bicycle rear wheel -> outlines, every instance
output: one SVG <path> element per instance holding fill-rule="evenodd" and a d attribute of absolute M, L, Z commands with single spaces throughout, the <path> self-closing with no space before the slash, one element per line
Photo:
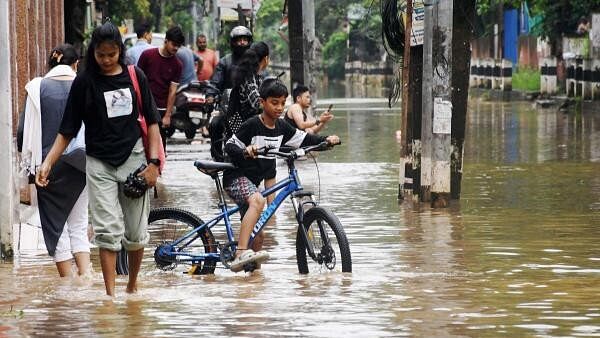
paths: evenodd
<path fill-rule="evenodd" d="M 168 248 L 172 242 L 196 227 L 204 223 L 199 217 L 188 211 L 176 208 L 157 208 L 150 211 L 148 228 L 151 233 L 151 238 L 158 241 L 153 241 L 157 246 L 154 257 L 157 265 L 160 269 L 166 270 L 173 269 L 177 262 L 171 257 L 161 254 L 161 248 Z M 174 249 L 182 253 L 195 255 L 218 252 L 214 237 L 210 229 L 204 229 L 188 240 L 190 244 L 182 248 Z M 206 260 L 190 263 L 196 266 L 194 274 L 213 274 L 216 266 L 216 260 Z M 197 241 L 198 236 L 202 242 Z"/>
<path fill-rule="evenodd" d="M 303 224 L 308 236 L 308 243 L 313 249 L 315 254 L 315 258 L 310 257 L 307 252 L 306 244 L 303 238 L 300 227 L 298 230 L 296 240 L 296 250 L 298 269 L 301 274 L 307 274 L 311 270 L 314 272 L 324 272 L 331 271 L 352 272 L 352 263 L 348 240 L 339 219 L 329 210 L 317 206 L 309 209 L 304 216 Z"/>

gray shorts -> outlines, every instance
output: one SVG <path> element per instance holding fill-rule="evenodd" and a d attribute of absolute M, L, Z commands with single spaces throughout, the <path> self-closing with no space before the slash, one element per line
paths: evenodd
<path fill-rule="evenodd" d="M 149 240 L 149 234 L 147 230 L 147 223 L 150 207 L 149 192 L 137 199 L 128 198 L 123 193 L 123 183 L 128 175 L 141 165 L 147 163 L 142 142 L 141 137 L 134 147 L 131 154 L 125 163 L 118 167 L 114 167 L 100 160 L 90 156 L 86 156 L 86 167 L 87 185 L 89 192 L 89 201 L 92 224 L 94 228 L 96 246 L 113 251 L 119 251 L 123 247 L 129 251 L 141 249 Z"/>

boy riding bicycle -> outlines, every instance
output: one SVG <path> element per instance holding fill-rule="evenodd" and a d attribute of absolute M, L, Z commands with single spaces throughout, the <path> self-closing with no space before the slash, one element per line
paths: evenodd
<path fill-rule="evenodd" d="M 325 141 L 332 146 L 339 143 L 339 137 L 335 135 L 325 137 L 306 133 L 293 127 L 280 118 L 283 111 L 288 93 L 287 86 L 277 79 L 266 79 L 259 89 L 260 101 L 263 110 L 261 114 L 253 117 L 243 123 L 239 131 L 228 140 L 225 146 L 225 151 L 237 168 L 224 171 L 223 184 L 227 193 L 242 209 L 242 219 L 235 259 L 230 265 L 230 269 L 234 272 L 238 272 L 244 269 L 244 265 L 251 263 L 260 264 L 269 258 L 269 254 L 262 249 L 264 235 L 263 230 L 255 239 L 250 249 L 248 246 L 253 227 L 257 223 L 266 201 L 257 187 L 264 180 L 267 187 L 273 184 L 276 174 L 276 167 L 275 158 L 259 154 L 259 149 L 270 149 L 277 150 L 282 146 L 294 148 L 310 145 L 315 145 Z"/>

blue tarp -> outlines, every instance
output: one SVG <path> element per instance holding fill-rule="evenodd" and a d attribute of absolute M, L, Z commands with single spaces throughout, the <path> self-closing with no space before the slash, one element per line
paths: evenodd
<path fill-rule="evenodd" d="M 503 58 L 510 60 L 514 64 L 512 65 L 517 65 L 518 55 L 518 34 L 519 28 L 518 21 L 519 17 L 518 10 L 514 9 L 504 10 L 504 33 Z"/>

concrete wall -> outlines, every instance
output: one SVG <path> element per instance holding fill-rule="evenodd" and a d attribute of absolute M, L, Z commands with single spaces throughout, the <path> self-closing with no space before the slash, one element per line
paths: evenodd
<path fill-rule="evenodd" d="M 14 223 L 18 223 L 18 218 L 14 211 L 19 202 L 15 181 L 16 155 L 16 145 L 15 138 L 19 111 L 23 110 L 25 95 L 24 86 L 31 78 L 42 75 L 47 71 L 46 62 L 50 49 L 56 45 L 64 41 L 64 7 L 63 0 L 0 0 L 0 144 L 5 144 L 0 149 L 0 180 L 0 243 L 2 243 L 2 257 L 9 257 L 12 253 L 12 227 Z"/>
<path fill-rule="evenodd" d="M 384 61 L 378 62 L 369 62 L 353 61 L 345 63 L 345 87 L 347 96 L 366 97 L 373 96 L 377 97 L 382 96 L 387 96 L 389 90 L 392 86 L 394 80 L 399 73 L 395 74 L 394 63 Z"/>

